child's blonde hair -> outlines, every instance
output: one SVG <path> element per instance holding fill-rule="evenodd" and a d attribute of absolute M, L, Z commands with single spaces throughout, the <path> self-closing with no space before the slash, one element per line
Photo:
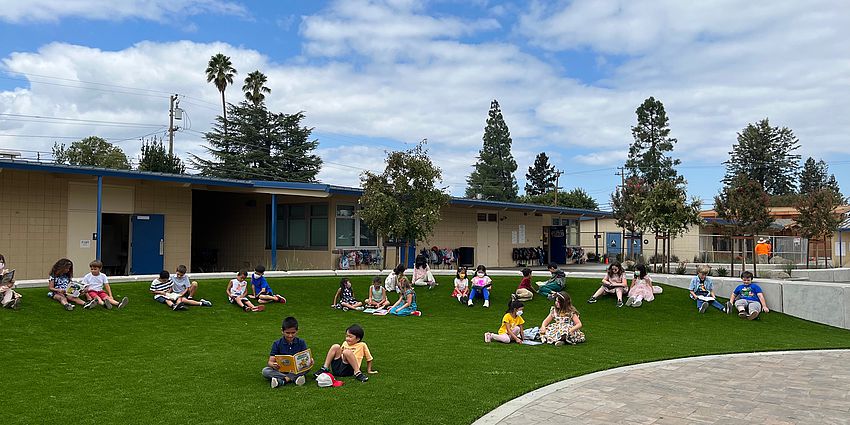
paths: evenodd
<path fill-rule="evenodd" d="M 698 266 L 697 271 L 698 274 L 703 274 L 707 275 L 710 273 L 711 269 L 711 267 L 710 266 L 706 264 L 701 264 L 703 265 Z"/>
<path fill-rule="evenodd" d="M 398 280 L 398 286 L 403 289 L 407 289 L 411 288 L 409 280 L 404 276 L 401 276 Z"/>

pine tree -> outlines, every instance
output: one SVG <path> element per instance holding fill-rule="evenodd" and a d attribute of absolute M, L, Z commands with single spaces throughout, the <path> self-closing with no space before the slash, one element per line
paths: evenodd
<path fill-rule="evenodd" d="M 812 194 L 824 188 L 830 189 L 838 198 L 843 199 L 837 180 L 833 174 L 828 176 L 828 166 L 824 160 L 816 161 L 810 156 L 805 162 L 802 170 L 800 174 L 799 191 L 800 195 Z"/>
<path fill-rule="evenodd" d="M 192 161 L 201 171 L 201 175 L 241 179 L 252 179 L 303 182 L 313 182 L 321 166 L 322 160 L 312 152 L 318 145 L 318 140 L 310 140 L 312 129 L 300 126 L 305 114 L 300 112 L 295 114 L 271 113 L 263 104 L 257 105 L 244 101 L 237 105 L 228 104 L 227 134 L 223 117 L 219 116 L 213 129 L 204 135 L 208 144 L 206 148 L 212 159 L 204 159 L 193 155 Z"/>
<path fill-rule="evenodd" d="M 672 180 L 681 183 L 681 179 L 674 167 L 681 162 L 677 159 L 673 159 L 665 154 L 671 152 L 677 139 L 669 137 L 670 131 L 668 118 L 662 102 L 651 97 L 643 102 L 636 110 L 637 118 L 637 125 L 631 128 L 634 141 L 630 147 L 627 161 L 625 165 L 630 175 L 639 177 L 646 184 L 651 187 L 661 181 Z"/>
<path fill-rule="evenodd" d="M 533 196 L 545 194 L 553 189 L 556 182 L 555 170 L 554 166 L 549 163 L 549 159 L 545 152 L 541 152 L 536 157 L 533 166 L 529 167 L 526 176 L 525 194 L 528 196 Z"/>
<path fill-rule="evenodd" d="M 786 195 L 795 192 L 795 182 L 798 173 L 800 156 L 792 153 L 799 148 L 799 141 L 790 129 L 783 127 L 771 127 L 767 118 L 755 124 L 749 124 L 737 135 L 737 142 L 730 153 L 730 159 L 724 163 L 727 169 L 724 181 L 727 185 L 739 175 L 743 174 L 749 179 L 758 182 L 768 195 Z"/>
<path fill-rule="evenodd" d="M 497 100 L 492 100 L 483 137 L 483 146 L 479 153 L 478 160 L 474 166 L 474 170 L 467 179 L 466 197 L 471 198 L 481 197 L 483 199 L 503 201 L 513 201 L 517 198 L 518 187 L 514 173 L 517 169 L 517 164 L 511 153 L 512 140 L 510 136 L 510 132 L 504 120 Z"/>
<path fill-rule="evenodd" d="M 142 140 L 141 154 L 139 158 L 138 170 L 164 173 L 185 174 L 185 166 L 178 156 L 168 153 L 161 139 L 154 138 L 150 140 Z"/>

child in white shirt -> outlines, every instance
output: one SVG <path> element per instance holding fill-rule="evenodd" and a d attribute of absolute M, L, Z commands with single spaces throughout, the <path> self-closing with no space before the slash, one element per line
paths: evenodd
<path fill-rule="evenodd" d="M 227 293 L 230 303 L 237 305 L 247 312 L 263 311 L 266 307 L 262 305 L 255 307 L 247 297 L 247 270 L 240 270 L 235 279 L 231 279 L 227 287 Z"/>
<path fill-rule="evenodd" d="M 90 272 L 83 277 L 82 282 L 85 286 L 85 291 L 89 300 L 83 307 L 88 309 L 97 305 L 101 305 L 108 309 L 112 309 L 115 306 L 120 309 L 126 306 L 128 302 L 128 298 L 124 296 L 120 302 L 114 300 L 107 276 L 101 272 L 103 266 L 102 262 L 95 260 L 90 263 Z"/>

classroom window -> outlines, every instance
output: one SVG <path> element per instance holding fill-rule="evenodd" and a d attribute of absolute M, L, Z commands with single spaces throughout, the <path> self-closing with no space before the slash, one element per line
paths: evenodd
<path fill-rule="evenodd" d="M 327 212 L 329 207 L 325 204 L 283 205 L 278 203 L 277 212 L 277 249 L 306 248 L 326 248 L 328 244 L 328 221 Z M 266 250 L 271 248 L 271 205 L 267 205 L 266 224 Z"/>
<path fill-rule="evenodd" d="M 376 234 L 364 223 L 360 219 L 355 213 L 359 210 L 353 205 L 337 205 L 336 210 L 336 232 L 335 239 L 337 247 L 375 247 L 378 243 Z"/>

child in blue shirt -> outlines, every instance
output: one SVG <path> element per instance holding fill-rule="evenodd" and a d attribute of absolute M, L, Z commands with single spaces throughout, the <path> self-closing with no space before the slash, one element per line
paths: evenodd
<path fill-rule="evenodd" d="M 251 282 L 253 294 L 250 298 L 256 298 L 259 303 L 277 302 L 286 303 L 286 299 L 281 295 L 274 293 L 264 276 L 265 268 L 263 265 L 256 265 L 254 273 L 251 274 Z"/>
<path fill-rule="evenodd" d="M 704 313 L 710 304 L 722 312 L 727 312 L 727 308 L 715 299 L 715 294 L 713 288 L 713 284 L 708 274 L 710 271 L 710 267 L 706 265 L 700 265 L 697 270 L 697 275 L 692 280 L 689 286 L 690 295 L 692 299 L 696 300 L 697 306 L 700 313 Z M 707 301 L 699 298 L 708 298 L 711 299 Z"/>
<path fill-rule="evenodd" d="M 262 375 L 270 381 L 271 388 L 277 388 L 284 385 L 294 383 L 299 386 L 303 386 L 306 381 L 305 375 L 307 371 L 298 374 L 292 373 L 283 373 L 278 370 L 279 366 L 275 357 L 277 355 L 294 355 L 307 349 L 306 341 L 297 337 L 298 329 L 298 321 L 292 316 L 284 318 L 282 325 L 282 333 L 283 337 L 277 340 L 273 343 L 266 367 L 262 371 Z M 311 358 L 310 368 L 313 364 L 313 359 Z"/>
<path fill-rule="evenodd" d="M 762 290 L 758 285 L 752 283 L 753 277 L 753 273 L 745 270 L 741 275 L 742 284 L 736 287 L 731 296 L 727 308 L 730 312 L 733 305 L 738 311 L 739 317 L 753 320 L 758 317 L 761 312 L 769 312 Z"/>

